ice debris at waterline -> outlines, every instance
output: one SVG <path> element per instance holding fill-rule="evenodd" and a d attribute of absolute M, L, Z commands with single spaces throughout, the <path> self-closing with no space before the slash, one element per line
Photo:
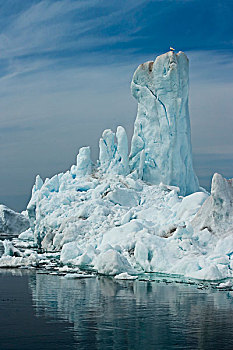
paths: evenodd
<path fill-rule="evenodd" d="M 157 272 L 169 274 L 178 274 L 188 278 L 208 280 L 219 280 L 233 276 L 233 189 L 232 180 L 227 180 L 217 173 L 213 176 L 211 195 L 199 187 L 192 165 L 188 103 L 188 60 L 184 53 L 169 52 L 157 58 L 155 62 L 150 62 L 139 66 L 134 75 L 132 85 L 132 92 L 138 101 L 138 113 L 135 123 L 130 155 L 128 155 L 127 135 L 123 127 L 118 127 L 115 134 L 110 130 L 104 131 L 99 143 L 100 152 L 97 164 L 93 165 L 89 147 L 81 148 L 77 157 L 77 162 L 70 170 L 43 181 L 38 175 L 32 190 L 32 196 L 27 208 L 31 228 L 20 234 L 14 244 L 19 250 L 15 250 L 10 242 L 5 242 L 5 254 L 0 260 L 0 266 L 43 266 L 50 271 L 55 270 L 59 273 L 80 273 L 80 269 L 127 279 L 145 272 Z M 37 245 L 37 250 L 31 248 Z"/>

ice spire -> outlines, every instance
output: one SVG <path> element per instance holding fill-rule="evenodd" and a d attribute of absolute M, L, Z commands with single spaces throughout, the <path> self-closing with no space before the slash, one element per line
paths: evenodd
<path fill-rule="evenodd" d="M 188 103 L 189 77 L 189 64 L 187 56 L 182 52 L 176 53 L 172 50 L 158 57 L 154 60 L 140 65 L 135 72 L 132 80 L 131 87 L 132 94 L 138 102 L 138 110 L 134 128 L 134 132 L 132 140 L 130 158 L 130 171 L 137 170 L 140 178 L 153 184 L 158 184 L 162 182 L 166 184 L 178 186 L 182 195 L 186 195 L 198 190 L 199 186 L 198 181 L 193 169 L 192 161 L 191 136 Z"/>

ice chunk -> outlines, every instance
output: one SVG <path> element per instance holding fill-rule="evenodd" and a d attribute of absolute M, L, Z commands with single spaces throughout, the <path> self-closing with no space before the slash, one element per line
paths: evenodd
<path fill-rule="evenodd" d="M 35 226 L 36 216 L 36 204 L 38 197 L 40 193 L 40 190 L 43 186 L 43 182 L 40 176 L 38 174 L 36 177 L 35 183 L 32 189 L 32 195 L 30 200 L 27 206 L 27 211 L 29 219 L 30 227 L 34 233 Z"/>
<path fill-rule="evenodd" d="M 115 134 L 109 129 L 105 130 L 102 135 L 102 137 L 99 142 L 99 150 L 100 148 L 99 157 L 100 169 L 104 172 L 122 175 L 126 175 L 129 173 L 128 154 L 128 141 L 127 136 L 125 130 L 122 126 L 118 126 L 116 134 Z M 116 144 L 115 141 L 115 136 L 116 138 Z"/>
<path fill-rule="evenodd" d="M 197 241 L 200 246 L 204 246 L 204 247 L 208 245 L 209 241 L 210 243 L 212 239 L 213 241 L 213 236 L 211 232 L 209 231 L 207 230 L 209 229 L 205 229 L 194 233 L 192 238 Z"/>
<path fill-rule="evenodd" d="M 121 225 L 123 225 L 129 222 L 133 216 L 134 215 L 134 211 L 131 209 L 125 214 L 124 214 L 121 220 Z"/>
<path fill-rule="evenodd" d="M 23 241 L 32 241 L 33 243 L 34 239 L 34 234 L 32 230 L 31 229 L 30 227 L 29 229 L 21 233 L 18 238 Z"/>
<path fill-rule="evenodd" d="M 118 227 L 115 227 L 108 231 L 104 233 L 102 241 L 100 248 L 108 244 L 112 245 L 113 246 L 118 244 L 122 245 L 126 248 L 132 248 L 133 240 L 133 238 L 135 234 L 143 229 L 143 225 L 139 222 L 137 220 L 133 220 L 128 223 L 125 224 Z"/>
<path fill-rule="evenodd" d="M 115 250 L 111 249 L 99 254 L 96 259 L 95 262 L 95 266 L 94 266 L 98 273 L 106 275 L 116 275 L 121 273 L 126 272 L 130 274 L 135 274 L 135 271 L 130 264 L 126 258 L 121 254 Z"/>
<path fill-rule="evenodd" d="M 45 196 L 48 196 L 50 192 L 58 192 L 59 190 L 59 185 L 60 187 L 59 181 L 59 177 L 57 174 L 52 177 L 52 178 L 46 180 L 41 189 Z"/>
<path fill-rule="evenodd" d="M 4 250 L 3 256 L 20 257 L 24 255 L 18 250 L 18 249 L 13 246 L 12 242 L 8 240 L 4 240 L 3 242 Z"/>
<path fill-rule="evenodd" d="M 64 278 L 69 279 L 77 279 L 90 278 L 97 277 L 94 275 L 89 274 L 77 273 L 69 273 L 65 275 Z"/>
<path fill-rule="evenodd" d="M 7 255 L 9 256 L 2 256 L 0 259 L 0 268 L 14 268 L 18 267 L 27 266 L 30 264 L 28 259 L 23 257 L 14 257 Z"/>
<path fill-rule="evenodd" d="M 109 129 L 105 129 L 102 135 L 102 137 L 99 141 L 99 159 L 101 170 L 102 168 L 105 172 L 109 167 L 111 162 L 114 158 L 114 155 L 116 151 L 116 147 L 114 141 L 115 136 L 113 132 Z"/>
<path fill-rule="evenodd" d="M 216 288 L 221 289 L 232 289 L 233 283 L 232 285 L 232 281 L 225 281 L 227 282 L 223 282 L 219 284 Z"/>
<path fill-rule="evenodd" d="M 114 277 L 115 279 L 120 280 L 134 280 L 138 279 L 138 276 L 134 276 L 130 275 L 126 272 L 119 274 Z"/>
<path fill-rule="evenodd" d="M 77 167 L 76 174 L 78 178 L 88 175 L 90 175 L 92 170 L 92 164 L 90 154 L 90 147 L 82 147 L 81 149 L 80 147 L 79 153 L 77 156 Z"/>
<path fill-rule="evenodd" d="M 34 253 L 30 254 L 32 255 L 26 257 L 22 256 L 15 256 L 5 255 L 0 258 L 0 268 L 12 268 L 25 267 L 25 266 L 29 267 L 31 266 L 36 267 L 38 263 L 37 255 Z"/>
<path fill-rule="evenodd" d="M 192 221 L 192 224 L 195 230 L 201 230 L 207 228 L 211 232 L 221 234 L 229 230 L 233 234 L 233 179 L 229 180 L 224 179 L 220 174 L 215 173 L 212 180 L 211 191 L 211 195 L 206 200 Z"/>
<path fill-rule="evenodd" d="M 82 252 L 78 246 L 77 242 L 71 242 L 64 244 L 62 250 L 61 249 L 61 254 L 60 258 L 61 262 L 65 263 L 65 264 L 76 258 L 82 254 Z"/>
<path fill-rule="evenodd" d="M 147 62 L 139 66 L 134 74 L 131 86 L 132 93 L 138 102 L 138 112 L 134 127 L 134 132 L 132 140 L 130 158 L 130 166 L 131 170 L 137 170 L 139 178 L 154 184 L 158 184 L 162 182 L 166 184 L 178 186 L 183 195 L 197 191 L 199 187 L 197 178 L 193 170 L 191 148 L 190 122 L 189 118 L 188 103 L 189 68 L 188 59 L 183 52 L 176 53 L 171 51 L 157 57 L 155 61 Z"/>
<path fill-rule="evenodd" d="M 138 205 L 140 200 L 139 196 L 134 190 L 130 189 L 117 187 L 112 191 L 107 194 L 106 199 L 107 199 L 116 204 L 127 207 L 134 207 Z"/>
<path fill-rule="evenodd" d="M 115 160 L 111 165 L 113 169 L 117 174 L 126 175 L 129 173 L 128 149 L 128 141 L 127 136 L 125 130 L 122 126 L 118 126 L 117 128 L 116 137 L 117 142 Z"/>
<path fill-rule="evenodd" d="M 185 220 L 189 218 L 190 220 L 191 216 L 192 216 L 197 213 L 201 206 L 208 197 L 208 196 L 206 193 L 202 192 L 196 192 L 188 196 L 184 197 L 177 211 L 177 216 L 178 214 L 179 218 Z"/>

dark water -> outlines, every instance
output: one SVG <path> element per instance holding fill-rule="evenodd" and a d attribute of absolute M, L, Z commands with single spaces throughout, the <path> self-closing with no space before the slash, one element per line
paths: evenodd
<path fill-rule="evenodd" d="M 212 290 L 200 290 L 195 286 L 137 281 L 132 282 L 122 281 L 116 281 L 106 278 L 96 278 L 77 280 L 67 280 L 58 276 L 17 270 L 0 270 L 0 349 L 20 349 L 24 350 L 31 349 L 164 349 L 233 349 L 233 295 L 229 292 L 223 292 Z"/>

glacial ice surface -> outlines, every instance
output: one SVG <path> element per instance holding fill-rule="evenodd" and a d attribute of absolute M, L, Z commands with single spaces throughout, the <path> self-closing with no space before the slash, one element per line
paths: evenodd
<path fill-rule="evenodd" d="M 221 181 L 231 185 L 231 181 L 227 181 L 218 174 L 214 176 L 213 182 L 214 190 L 209 194 L 199 191 L 184 197 L 180 196 L 178 188 L 162 184 L 158 185 L 150 185 L 139 179 L 135 180 L 132 174 L 126 176 L 114 174 L 104 174 L 99 170 L 78 180 L 72 177 L 69 172 L 59 175 L 59 185 L 57 191 L 51 190 L 48 195 L 46 188 L 47 181 L 41 187 L 33 191 L 33 195 L 37 198 L 34 204 L 35 208 L 34 222 L 30 225 L 34 228 L 34 238 L 37 243 L 39 239 L 42 249 L 48 252 L 55 252 L 60 251 L 60 263 L 75 268 L 96 271 L 101 274 L 112 275 L 120 275 L 124 273 L 133 276 L 146 272 L 159 272 L 169 274 L 178 274 L 188 278 L 216 280 L 232 277 L 233 261 L 233 243 L 232 220 L 229 214 L 229 206 L 233 202 L 229 198 L 230 193 L 222 194 L 222 186 L 215 188 L 215 177 L 221 177 Z M 18 264 L 20 259 L 27 258 L 23 262 L 37 259 L 41 259 L 39 255 L 23 257 L 8 256 Z M 216 203 L 213 197 L 222 199 L 221 206 L 212 207 L 207 203 Z M 79 191 L 81 182 L 88 185 L 85 190 Z M 0 261 L 1 266 L 6 260 L 8 267 L 10 263 L 4 256 Z M 219 214 L 222 219 L 219 226 L 215 219 Z M 205 227 L 204 214 L 209 224 Z M 119 190 L 121 195 L 114 197 Z M 32 237 L 29 235 L 28 243 Z"/>
<path fill-rule="evenodd" d="M 189 87 L 189 64 L 187 56 L 182 52 L 176 53 L 172 51 L 157 57 L 155 61 L 146 62 L 138 67 L 134 74 L 131 86 L 132 93 L 138 103 L 138 111 L 134 127 L 134 132 L 132 140 L 130 158 L 130 166 L 131 170 L 137 170 L 140 178 L 148 182 L 155 184 L 162 182 L 168 185 L 178 186 L 182 195 L 189 194 L 198 190 L 198 181 L 193 169 L 192 161 L 190 124 L 188 103 Z"/>
<path fill-rule="evenodd" d="M 145 272 L 156 272 L 204 280 L 220 280 L 233 277 L 233 181 L 224 179 L 219 173 L 214 175 L 210 194 L 200 189 L 192 165 L 188 103 L 188 59 L 181 51 L 177 54 L 170 52 L 158 57 L 155 61 L 139 66 L 134 75 L 132 85 L 132 92 L 138 101 L 138 112 L 135 124 L 130 156 L 128 156 L 128 142 L 126 133 L 123 127 L 118 127 L 116 133 L 108 129 L 104 131 L 99 143 L 100 152 L 97 164 L 92 163 L 89 146 L 81 148 L 77 157 L 77 162 L 67 171 L 44 181 L 37 176 L 27 208 L 30 228 L 21 234 L 14 244 L 5 241 L 5 253 L 0 259 L 0 266 L 44 266 L 49 270 L 55 267 L 62 273 L 78 273 L 86 269 L 95 273 L 115 276 L 120 279 L 134 278 Z M 39 250 L 32 249 L 35 244 Z"/>

